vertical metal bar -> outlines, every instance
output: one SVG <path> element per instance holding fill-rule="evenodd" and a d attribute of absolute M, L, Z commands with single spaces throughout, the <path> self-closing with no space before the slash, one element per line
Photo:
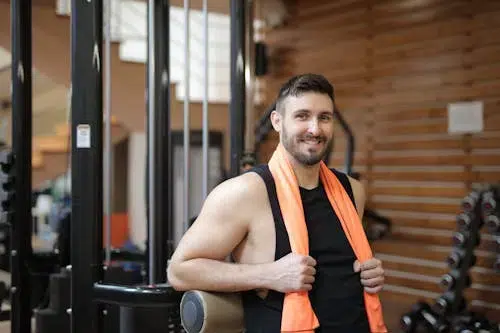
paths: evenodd
<path fill-rule="evenodd" d="M 185 34 L 184 38 L 185 40 L 185 45 L 184 53 L 185 57 L 184 62 L 184 86 L 185 90 L 184 103 L 184 123 L 183 142 L 184 164 L 184 180 L 183 185 L 184 231 L 185 231 L 189 228 L 190 212 L 189 198 L 190 182 L 190 112 L 189 104 L 190 98 L 190 0 L 184 0 L 184 12 Z"/>
<path fill-rule="evenodd" d="M 149 0 L 148 5 L 148 117 L 149 181 L 149 234 L 148 238 L 149 266 L 148 280 L 151 285 L 166 282 L 166 268 L 168 256 L 167 243 L 169 237 L 167 223 L 172 223 L 171 213 L 172 203 L 172 170 L 169 157 L 171 152 L 170 113 L 169 44 L 169 1 Z"/>
<path fill-rule="evenodd" d="M 112 178 L 112 152 L 113 154 L 111 135 L 111 50 L 111 5 L 112 1 L 110 0 L 106 2 L 105 11 L 105 39 L 104 62 L 105 94 L 104 98 L 105 104 L 105 111 L 104 154 L 104 184 L 103 188 L 104 192 L 105 234 L 106 232 L 105 257 L 106 266 L 109 266 L 111 259 L 111 216 L 112 212 L 111 208 Z"/>
<path fill-rule="evenodd" d="M 230 115 L 230 142 L 231 161 L 230 165 L 231 177 L 237 176 L 240 172 L 240 162 L 244 146 L 245 118 L 245 78 L 244 74 L 245 64 L 245 2 L 242 0 L 231 0 L 230 5 L 230 22 L 231 58 L 230 62 L 231 88 Z"/>
<path fill-rule="evenodd" d="M 253 26 L 253 20 L 254 0 L 246 0 L 246 18 L 245 49 L 245 83 L 246 87 L 245 112 L 245 151 L 249 152 L 253 151 L 254 143 L 254 132 L 255 126 L 254 115 L 255 117 L 253 100 L 254 90 L 254 50 L 255 46 L 253 37 L 254 33 Z"/>
<path fill-rule="evenodd" d="M 208 13 L 207 0 L 203 0 L 203 14 L 204 44 L 204 86 L 202 118 L 202 189 L 202 199 L 204 200 L 208 194 L 208 182 L 209 164 L 208 162 L 209 158 L 208 154 L 209 144 L 209 133 L 208 110 L 209 86 L 209 48 Z"/>
<path fill-rule="evenodd" d="M 32 257 L 31 231 L 31 218 L 32 145 L 32 18 L 31 1 L 11 0 L 12 61 L 11 66 L 12 94 L 12 136 L 13 142 L 15 185 L 14 215 L 12 219 L 11 236 L 11 333 L 31 333 L 31 300 L 30 275 L 27 263 Z"/>
<path fill-rule="evenodd" d="M 71 16 L 71 55 L 72 105 L 71 109 L 72 151 L 72 167 L 71 171 L 72 193 L 71 261 L 72 265 L 71 302 L 71 333 L 101 332 L 102 327 L 102 307 L 93 302 L 93 283 L 102 281 L 103 213 L 103 124 L 102 67 L 103 11 L 102 0 L 93 0 L 89 1 L 73 0 Z"/>
<path fill-rule="evenodd" d="M 154 252 L 156 247 L 155 236 L 155 210 L 156 206 L 155 197 L 155 175 L 154 171 L 156 158 L 154 146 L 155 134 L 155 84 L 154 80 L 155 58 L 155 48 L 154 41 L 155 37 L 154 20 L 154 16 L 155 0 L 148 0 L 147 8 L 148 12 L 147 18 L 148 36 L 147 42 L 148 48 L 148 68 L 147 72 L 148 92 L 148 156 L 148 203 L 149 210 L 148 223 L 148 259 L 149 263 L 148 270 L 148 277 L 150 285 L 154 283 L 157 267 L 154 262 Z"/>

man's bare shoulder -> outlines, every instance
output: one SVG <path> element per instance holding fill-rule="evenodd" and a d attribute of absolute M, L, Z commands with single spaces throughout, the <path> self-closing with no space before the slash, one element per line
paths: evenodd
<path fill-rule="evenodd" d="M 210 195 L 212 201 L 217 203 L 222 202 L 226 204 L 237 205 L 236 207 L 243 207 L 239 205 L 248 206 L 258 202 L 258 199 L 265 198 L 266 190 L 265 184 L 261 177 L 256 172 L 248 172 L 229 179 L 223 182 L 213 189 Z"/>

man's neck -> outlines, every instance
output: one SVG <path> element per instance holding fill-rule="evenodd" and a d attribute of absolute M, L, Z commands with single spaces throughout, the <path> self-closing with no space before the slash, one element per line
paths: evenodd
<path fill-rule="evenodd" d="M 319 183 L 319 174 L 320 164 L 318 163 L 314 165 L 310 166 L 305 165 L 299 162 L 292 156 L 287 152 L 289 160 L 291 164 L 298 181 L 299 186 L 306 189 L 312 189 L 317 187 Z"/>

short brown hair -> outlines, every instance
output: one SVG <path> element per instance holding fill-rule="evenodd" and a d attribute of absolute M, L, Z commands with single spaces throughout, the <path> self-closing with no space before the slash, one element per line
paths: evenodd
<path fill-rule="evenodd" d="M 276 100 L 276 110 L 281 112 L 283 109 L 283 101 L 289 96 L 293 96 L 297 97 L 304 93 L 309 92 L 315 92 L 328 95 L 334 103 L 334 88 L 327 79 L 323 76 L 318 74 L 313 74 L 309 73 L 295 76 L 290 79 L 281 87 Z"/>

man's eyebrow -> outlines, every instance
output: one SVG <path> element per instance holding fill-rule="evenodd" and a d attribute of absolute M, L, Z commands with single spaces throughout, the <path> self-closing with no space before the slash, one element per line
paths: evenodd
<path fill-rule="evenodd" d="M 321 111 L 320 114 L 327 114 L 333 116 L 334 112 L 330 110 L 323 110 L 325 111 Z"/>

